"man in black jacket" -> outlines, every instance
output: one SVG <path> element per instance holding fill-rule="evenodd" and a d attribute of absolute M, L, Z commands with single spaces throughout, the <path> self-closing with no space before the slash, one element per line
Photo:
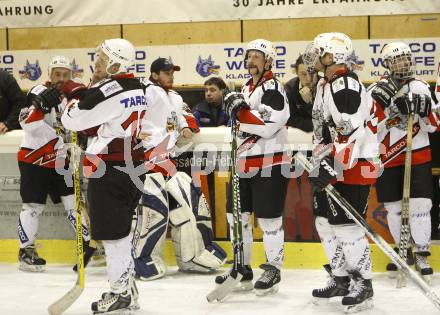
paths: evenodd
<path fill-rule="evenodd" d="M 288 126 L 300 129 L 306 132 L 313 132 L 312 115 L 312 111 L 315 86 L 317 82 L 316 74 L 309 74 L 301 56 L 299 56 L 294 66 L 297 77 L 290 80 L 285 84 L 285 88 L 289 103 L 290 111 L 290 117 L 287 123 Z"/>
<path fill-rule="evenodd" d="M 205 101 L 202 102 L 196 105 L 193 111 L 193 113 L 199 127 L 215 127 L 225 125 L 227 125 L 229 118 L 228 116 L 222 107 L 223 99 L 223 91 L 226 87 L 225 82 L 221 78 L 213 77 L 204 82 L 205 90 Z"/>
<path fill-rule="evenodd" d="M 18 122 L 18 118 L 20 110 L 26 102 L 26 97 L 20 88 L 14 77 L 8 72 L 0 69 L 0 134 L 3 134 L 8 131 L 21 128 Z"/>

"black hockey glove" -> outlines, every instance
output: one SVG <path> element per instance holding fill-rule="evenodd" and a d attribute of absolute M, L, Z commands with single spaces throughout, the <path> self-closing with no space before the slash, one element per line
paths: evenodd
<path fill-rule="evenodd" d="M 308 178 L 312 185 L 316 186 L 319 190 L 323 190 L 331 181 L 336 179 L 342 171 L 342 165 L 335 161 L 333 156 L 327 156 L 317 162 L 314 166 L 310 173 Z"/>
<path fill-rule="evenodd" d="M 393 79 L 391 77 L 387 77 L 377 82 L 375 87 L 373 89 L 371 94 L 373 99 L 378 102 L 385 108 L 389 106 L 391 102 L 391 98 L 396 94 L 399 89 L 398 83 Z"/>
<path fill-rule="evenodd" d="M 225 110 L 231 119 L 236 117 L 237 114 L 241 108 L 243 108 L 250 109 L 249 105 L 245 102 L 244 97 L 242 93 L 234 92 L 230 92 L 225 96 L 224 100 L 225 106 Z"/>
<path fill-rule="evenodd" d="M 32 101 L 32 105 L 42 110 L 42 112 L 46 114 L 51 112 L 52 108 L 56 107 L 57 106 L 61 103 L 61 97 L 60 93 L 56 87 L 49 87 L 38 95 L 35 96 Z"/>
<path fill-rule="evenodd" d="M 397 98 L 394 102 L 402 114 L 407 115 L 410 113 L 418 114 L 421 117 L 427 117 L 431 111 L 431 105 L 432 107 L 431 99 L 428 95 L 422 94 L 406 94 Z"/>

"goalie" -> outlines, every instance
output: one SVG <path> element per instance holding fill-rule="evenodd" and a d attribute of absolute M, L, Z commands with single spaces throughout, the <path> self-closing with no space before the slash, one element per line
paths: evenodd
<path fill-rule="evenodd" d="M 136 228 L 134 252 L 135 268 L 137 277 L 142 280 L 152 280 L 164 276 L 166 272 L 166 266 L 163 255 L 163 250 L 168 224 L 171 228 L 171 235 L 176 254 L 176 259 L 179 270 L 190 272 L 208 272 L 216 269 L 223 265 L 226 259 L 226 254 L 222 248 L 213 241 L 213 236 L 210 213 L 205 197 L 187 174 L 182 172 L 178 172 L 172 159 L 176 142 L 178 137 L 191 138 L 193 133 L 188 123 L 185 119 L 182 109 L 183 102 L 181 97 L 175 91 L 171 90 L 175 71 L 179 71 L 180 67 L 173 64 L 165 58 L 158 58 L 151 64 L 151 77 L 144 82 L 148 107 L 143 120 L 140 136 L 143 141 L 147 172 L 138 215 L 138 223 Z"/>

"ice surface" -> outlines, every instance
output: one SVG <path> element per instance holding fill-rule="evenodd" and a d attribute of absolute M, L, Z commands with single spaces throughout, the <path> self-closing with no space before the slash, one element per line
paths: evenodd
<path fill-rule="evenodd" d="M 134 313 L 138 315 L 178 315 L 182 314 L 195 315 L 272 315 L 344 314 L 339 299 L 324 305 L 312 305 L 311 292 L 313 288 L 322 287 L 326 282 L 325 270 L 283 270 L 279 293 L 270 296 L 258 297 L 252 292 L 231 294 L 224 302 L 209 304 L 206 300 L 206 295 L 214 286 L 214 275 L 198 275 L 182 273 L 171 267 L 165 278 L 149 282 L 138 282 L 141 310 Z M 0 264 L 0 315 L 38 315 L 47 314 L 47 307 L 70 289 L 75 284 L 76 276 L 70 266 L 48 265 L 46 273 L 28 273 L 19 271 L 16 264 Z M 440 313 L 422 293 L 410 282 L 406 288 L 396 289 L 394 280 L 389 280 L 385 274 L 377 273 L 374 277 L 374 308 L 358 314 L 372 314 L 427 315 Z M 86 269 L 86 287 L 82 295 L 64 314 L 76 315 L 91 314 L 90 304 L 99 298 L 101 293 L 108 290 L 108 286 L 105 267 L 91 267 Z M 431 281 L 436 293 L 440 295 L 440 276 L 436 274 Z M 254 275 L 259 276 L 262 271 L 256 269 Z"/>

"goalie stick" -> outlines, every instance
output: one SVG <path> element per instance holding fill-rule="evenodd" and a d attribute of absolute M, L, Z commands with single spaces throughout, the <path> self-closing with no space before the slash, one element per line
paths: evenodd
<path fill-rule="evenodd" d="M 60 315 L 75 302 L 84 290 L 84 266 L 83 255 L 84 257 L 83 249 L 82 226 L 82 215 L 80 181 L 79 159 L 80 153 L 77 149 L 77 133 L 72 131 L 72 146 L 71 148 L 72 152 L 71 157 L 72 161 L 74 178 L 73 177 L 75 199 L 76 215 L 76 238 L 77 260 L 78 271 L 77 272 L 77 279 L 73 288 L 68 291 L 65 295 L 60 298 L 48 307 L 49 314 L 54 315 Z"/>
<path fill-rule="evenodd" d="M 231 131 L 232 136 L 231 149 L 231 170 L 232 192 L 231 196 L 233 208 L 232 210 L 233 218 L 233 252 L 234 256 L 232 269 L 229 275 L 224 282 L 219 285 L 206 296 L 208 302 L 221 301 L 233 290 L 242 279 L 244 270 L 244 262 L 242 229 L 241 208 L 240 199 L 239 176 L 236 169 L 237 155 L 237 128 L 238 128 L 236 119 L 231 117 L 232 122 Z M 235 86 L 233 82 L 228 82 L 228 87 L 225 91 L 224 94 L 235 90 Z"/>
<path fill-rule="evenodd" d="M 433 303 L 436 308 L 440 310 L 440 299 L 436 294 L 417 272 L 414 271 L 393 249 L 380 235 L 369 226 L 365 220 L 347 200 L 341 196 L 337 190 L 330 184 L 324 188 L 327 193 L 345 212 L 357 225 L 361 227 L 364 231 L 377 245 L 383 252 L 386 255 L 401 269 L 408 278 L 412 280 L 415 284 L 429 300 Z M 302 153 L 298 152 L 295 156 L 295 161 L 299 163 L 307 172 L 311 171 L 313 167 L 306 157 Z"/>

